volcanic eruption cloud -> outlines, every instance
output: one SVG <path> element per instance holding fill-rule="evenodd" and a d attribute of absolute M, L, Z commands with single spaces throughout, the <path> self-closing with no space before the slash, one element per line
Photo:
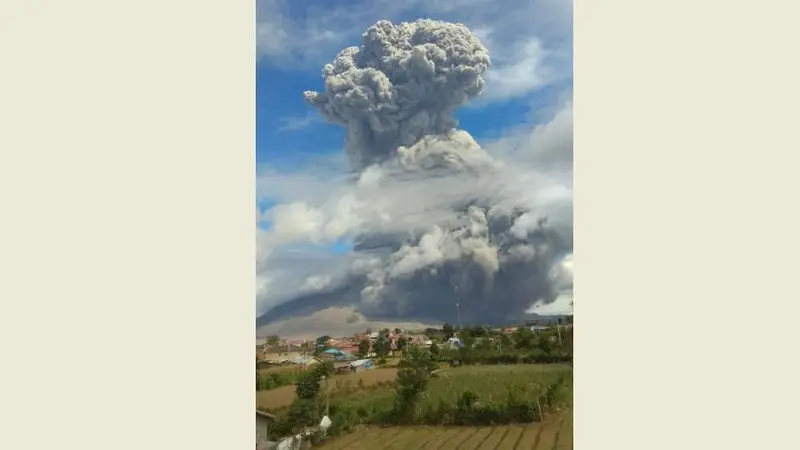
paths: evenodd
<path fill-rule="evenodd" d="M 304 203 L 281 205 L 266 213 L 279 230 L 268 231 L 267 241 L 274 244 L 295 241 L 321 243 L 350 238 L 355 244 L 344 269 L 333 275 L 319 274 L 326 282 L 273 305 L 259 318 L 260 325 L 334 306 L 351 306 L 367 317 L 455 322 L 457 301 L 462 323 L 494 324 L 517 319 L 535 303 L 549 303 L 572 286 L 572 174 L 571 108 L 568 119 L 568 142 L 563 149 L 548 149 L 546 132 L 535 134 L 528 153 L 523 149 L 498 155 L 481 148 L 468 132 L 458 129 L 454 110 L 481 94 L 491 62 L 489 52 L 465 25 L 429 20 L 408 23 L 380 21 L 365 31 L 362 46 L 343 49 L 323 70 L 324 91 L 305 91 L 305 99 L 328 121 L 346 127 L 346 152 L 354 174 L 349 183 L 320 205 Z M 291 216 L 308 218 L 301 231 L 289 226 Z M 546 157 L 560 151 L 562 159 Z"/>

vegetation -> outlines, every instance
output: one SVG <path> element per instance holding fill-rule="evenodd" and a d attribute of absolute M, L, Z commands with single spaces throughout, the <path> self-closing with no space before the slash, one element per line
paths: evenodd
<path fill-rule="evenodd" d="M 363 358 L 367 356 L 369 352 L 370 348 L 370 341 L 367 339 L 363 339 L 359 342 L 358 349 L 358 356 Z"/>
<path fill-rule="evenodd" d="M 414 411 L 420 396 L 427 387 L 430 380 L 432 372 L 437 368 L 437 366 L 430 353 L 422 350 L 416 347 L 412 346 L 409 350 L 406 357 L 401 361 L 397 375 L 395 405 L 394 415 L 399 422 L 413 422 Z"/>
<path fill-rule="evenodd" d="M 333 424 L 328 434 L 334 435 L 348 432 L 361 425 L 469 425 L 478 426 L 543 421 L 549 414 L 559 412 L 571 399 L 571 367 L 562 365 L 474 366 L 431 372 L 432 360 L 423 358 L 416 361 L 409 361 L 398 373 L 397 381 L 382 383 L 352 391 L 348 390 L 330 398 L 330 417 Z M 315 409 L 308 401 L 298 398 L 287 413 L 281 413 L 276 429 L 295 430 L 304 423 L 318 422 L 321 416 L 318 401 Z M 313 420 L 305 414 L 317 414 Z"/>
<path fill-rule="evenodd" d="M 273 371 L 264 371 L 256 370 L 256 383 L 257 391 L 268 390 L 274 389 L 280 387 L 294 384 L 300 375 L 300 373 L 292 371 L 285 371 L 281 372 Z"/>
<path fill-rule="evenodd" d="M 417 426 L 365 429 L 352 434 L 327 440 L 314 448 L 325 450 L 382 450 L 411 448 L 423 450 L 446 449 L 477 450 L 497 450 L 530 449 L 535 450 L 572 449 L 572 433 L 573 427 L 571 415 L 568 411 L 551 418 L 543 423 L 531 423 L 524 426 L 514 425 L 502 425 L 490 427 L 441 427 Z"/>
<path fill-rule="evenodd" d="M 369 385 L 349 383 L 342 388 L 330 389 L 329 417 L 333 421 L 327 435 L 341 434 L 360 426 L 381 425 L 465 425 L 481 427 L 507 424 L 541 422 L 552 416 L 558 416 L 572 401 L 572 330 L 560 327 L 532 330 L 522 326 L 509 335 L 483 327 L 467 327 L 457 330 L 447 323 L 437 335 L 427 334 L 432 340 L 442 342 L 451 336 L 458 336 L 465 347 L 454 349 L 446 344 L 433 344 L 428 350 L 418 347 L 405 340 L 397 342 L 397 349 L 404 349 L 395 380 L 388 379 Z M 322 375 L 332 375 L 332 364 L 320 364 L 296 379 L 296 398 L 289 408 L 275 411 L 280 419 L 275 425 L 276 433 L 293 431 L 318 423 L 323 413 L 320 397 Z M 388 329 L 383 329 L 372 347 L 380 364 L 385 362 L 389 352 Z M 369 341 L 363 340 L 359 345 L 359 354 L 364 355 L 369 351 Z M 388 369 L 380 369 L 371 372 L 383 372 Z M 449 365 L 458 365 L 453 368 L 443 368 Z"/>

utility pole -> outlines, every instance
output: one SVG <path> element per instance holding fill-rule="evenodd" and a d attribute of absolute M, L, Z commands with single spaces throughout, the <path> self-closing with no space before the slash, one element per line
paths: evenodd
<path fill-rule="evenodd" d="M 325 415 L 329 417 L 329 396 L 328 381 L 326 376 L 323 376 L 323 380 L 325 381 L 324 385 L 326 396 L 326 400 Z"/>
<path fill-rule="evenodd" d="M 560 332 L 560 326 L 561 318 L 558 318 L 556 322 L 557 333 L 558 335 L 559 347 L 560 345 L 561 347 L 562 343 Z"/>
<path fill-rule="evenodd" d="M 461 330 L 462 326 L 461 327 L 460 316 L 460 309 L 458 291 L 458 286 L 457 283 L 454 287 L 454 291 L 457 313 L 457 324 L 459 331 Z"/>

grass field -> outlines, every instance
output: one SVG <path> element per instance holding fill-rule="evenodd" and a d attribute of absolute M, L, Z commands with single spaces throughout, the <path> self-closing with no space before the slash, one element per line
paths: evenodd
<path fill-rule="evenodd" d="M 400 427 L 369 429 L 326 441 L 313 447 L 325 450 L 444 450 L 450 449 L 469 450 L 571 450 L 573 441 L 572 412 L 568 410 L 541 423 L 487 427 Z"/>
<path fill-rule="evenodd" d="M 481 402 L 502 402 L 509 393 L 520 399 L 534 398 L 537 384 L 559 376 L 568 367 L 559 365 L 536 365 L 490 366 L 467 366 L 460 368 L 443 370 L 441 376 L 432 380 L 430 386 L 423 395 L 420 404 L 421 414 L 438 414 L 437 408 L 442 403 L 454 405 L 465 390 L 469 390 L 477 394 Z M 390 388 L 377 389 L 359 390 L 331 399 L 331 405 L 365 409 L 368 415 L 375 411 L 390 409 L 396 392 Z M 387 371 L 392 369 L 380 369 Z"/>
<path fill-rule="evenodd" d="M 375 369 L 364 372 L 339 375 L 335 375 L 328 380 L 328 391 L 333 395 L 340 391 L 357 389 L 361 387 L 372 387 L 379 384 L 394 381 L 396 378 L 397 369 Z M 289 406 L 295 398 L 295 385 L 289 385 L 269 390 L 257 392 L 257 407 L 269 410 L 275 410 Z"/>

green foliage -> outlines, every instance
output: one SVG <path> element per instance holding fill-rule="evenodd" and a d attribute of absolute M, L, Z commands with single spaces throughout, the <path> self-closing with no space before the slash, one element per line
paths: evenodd
<path fill-rule="evenodd" d="M 457 411 L 456 420 L 461 423 L 470 422 L 474 411 L 474 405 L 478 398 L 477 394 L 468 389 L 466 389 L 457 400 Z"/>
<path fill-rule="evenodd" d="M 439 354 L 439 348 L 437 344 L 436 343 L 432 343 L 429 349 L 430 353 L 435 356 Z"/>
<path fill-rule="evenodd" d="M 400 362 L 397 377 L 396 397 L 395 408 L 398 417 L 401 421 L 410 422 L 413 417 L 414 409 L 420 396 L 427 386 L 431 378 L 431 373 L 436 367 L 436 363 L 431 357 L 430 353 L 423 351 L 413 345 L 407 353 L 405 358 Z"/>
<path fill-rule="evenodd" d="M 305 372 L 298 377 L 296 384 L 296 394 L 299 399 L 312 399 L 316 398 L 320 391 L 322 378 L 325 376 L 331 376 L 334 372 L 334 367 L 332 361 L 324 361 L 314 365 L 311 369 Z"/>
<path fill-rule="evenodd" d="M 309 371 L 304 373 L 298 378 L 295 391 L 298 399 L 315 399 L 320 390 L 321 377 L 313 371 Z"/>
<path fill-rule="evenodd" d="M 507 350 L 512 348 L 513 344 L 510 337 L 505 334 L 501 334 L 499 338 L 499 345 L 501 350 Z"/>
<path fill-rule="evenodd" d="M 370 341 L 367 339 L 363 339 L 359 342 L 358 349 L 358 355 L 363 358 L 367 356 L 369 352 L 370 346 Z"/>
<path fill-rule="evenodd" d="M 520 349 L 533 348 L 536 341 L 536 336 L 533 331 L 528 328 L 524 327 L 519 327 L 514 331 L 513 336 L 514 344 L 515 348 Z"/>
<path fill-rule="evenodd" d="M 373 386 L 331 398 L 330 418 L 337 425 L 329 431 L 331 435 L 353 429 L 360 424 L 384 425 L 389 424 L 447 425 L 468 425 L 477 426 L 538 421 L 571 401 L 571 370 L 569 366 L 516 365 L 512 366 L 476 366 L 446 370 L 441 376 L 430 377 L 424 389 L 419 389 L 418 380 L 412 376 L 405 382 L 398 377 L 394 390 L 379 386 Z M 418 367 L 428 367 L 429 363 L 421 364 L 424 359 L 416 361 L 412 359 L 405 368 Z M 401 402 L 408 398 L 413 399 L 404 406 Z M 416 396 L 407 394 L 415 391 L 421 393 Z"/>
<path fill-rule="evenodd" d="M 318 363 L 313 366 L 311 371 L 318 374 L 320 376 L 330 376 L 335 373 L 335 369 L 334 365 L 332 361 L 326 360 L 327 361 L 322 361 Z"/>
<path fill-rule="evenodd" d="M 257 369 L 257 390 L 271 390 L 283 386 L 293 384 L 298 378 L 298 374 L 293 372 L 269 372 L 262 375 Z"/>
<path fill-rule="evenodd" d="M 386 357 L 389 353 L 389 346 L 390 344 L 387 338 L 383 335 L 380 335 L 373 346 L 373 349 L 377 356 L 377 357 L 382 358 Z"/>
<path fill-rule="evenodd" d="M 316 425 L 320 412 L 319 406 L 316 400 L 312 398 L 298 398 L 291 405 L 288 412 L 287 420 L 293 432 L 306 427 L 310 427 Z"/>
<path fill-rule="evenodd" d="M 454 326 L 448 323 L 444 323 L 446 324 L 443 324 L 442 330 L 444 334 L 444 340 L 447 340 L 451 338 L 454 334 Z"/>

